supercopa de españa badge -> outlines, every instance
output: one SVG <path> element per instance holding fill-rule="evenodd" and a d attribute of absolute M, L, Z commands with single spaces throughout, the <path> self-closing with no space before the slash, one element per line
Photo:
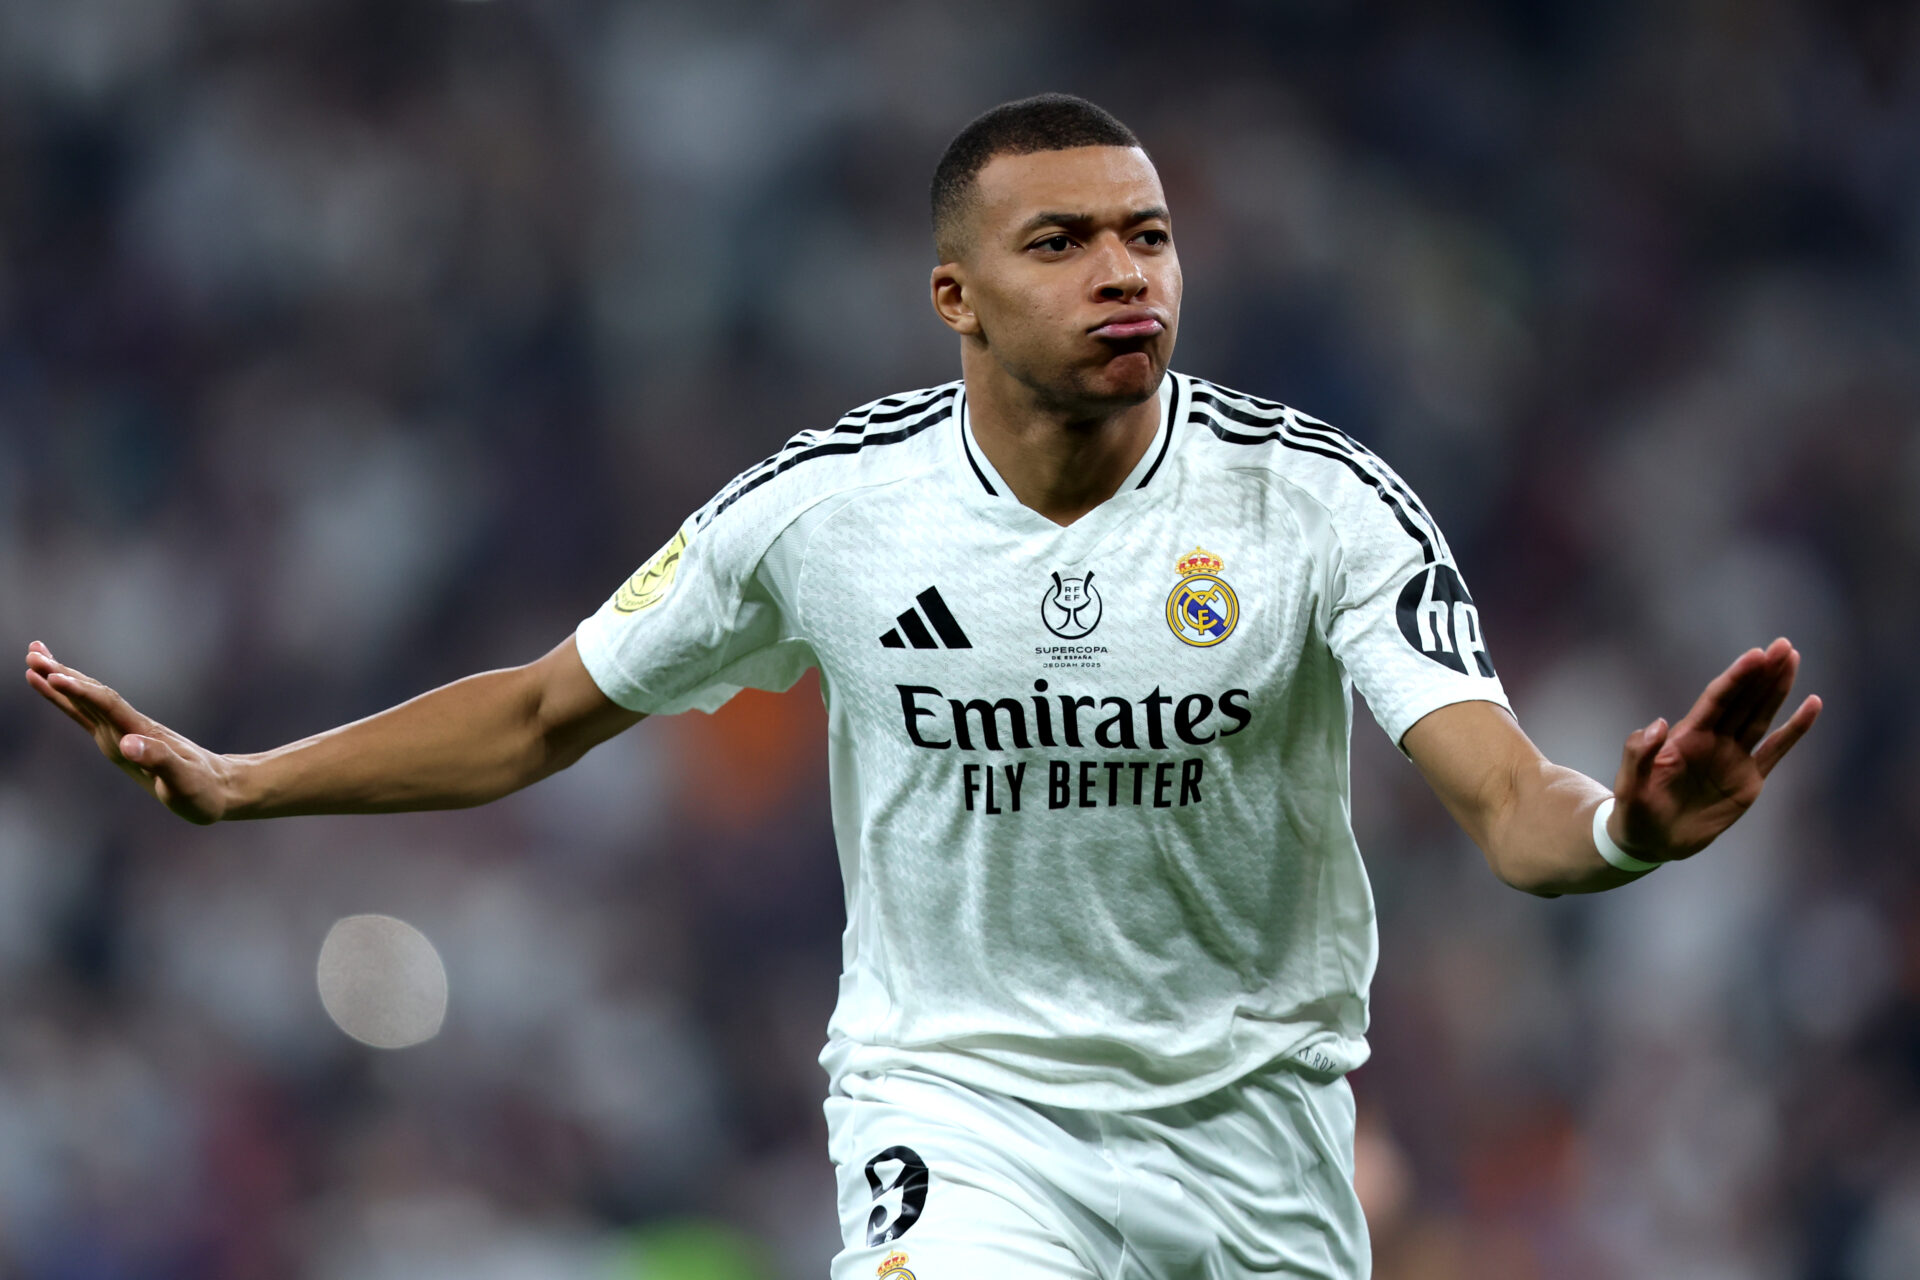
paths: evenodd
<path fill-rule="evenodd" d="M 617 612 L 630 613 L 646 609 L 659 602 L 673 583 L 681 557 L 689 541 L 684 527 L 644 565 L 616 592 L 613 603 Z"/>
<path fill-rule="evenodd" d="M 1181 577 L 1168 597 L 1166 611 L 1168 626 L 1178 638 L 1189 645 L 1205 647 L 1217 644 L 1229 636 L 1238 622 L 1239 606 L 1235 594 L 1220 576 L 1224 564 L 1218 555 L 1197 547 L 1178 561 L 1176 567 Z"/>

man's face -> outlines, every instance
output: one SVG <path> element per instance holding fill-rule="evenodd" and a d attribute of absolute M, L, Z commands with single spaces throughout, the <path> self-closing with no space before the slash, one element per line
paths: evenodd
<path fill-rule="evenodd" d="M 1143 402 L 1157 389 L 1174 347 L 1182 280 L 1164 193 L 1150 160 L 1138 148 L 1096 146 L 993 158 L 980 172 L 961 260 L 935 273 L 935 303 L 951 327 L 984 342 L 991 357 L 1017 380 L 1061 407 L 1098 413 Z M 942 270 L 959 283 L 942 301 Z"/>

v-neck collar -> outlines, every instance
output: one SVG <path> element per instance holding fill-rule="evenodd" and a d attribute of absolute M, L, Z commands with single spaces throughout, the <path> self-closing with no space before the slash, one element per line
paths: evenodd
<path fill-rule="evenodd" d="M 967 394 L 963 385 L 952 412 L 957 428 L 954 432 L 956 480 L 969 505 L 1007 525 L 1024 530 L 1080 535 L 1096 527 L 1103 531 L 1137 504 L 1143 493 L 1165 469 L 1186 394 L 1181 377 L 1169 369 L 1158 391 L 1160 418 L 1154 438 L 1113 495 L 1068 525 L 1060 525 L 1020 502 L 981 447 L 973 431 Z"/>

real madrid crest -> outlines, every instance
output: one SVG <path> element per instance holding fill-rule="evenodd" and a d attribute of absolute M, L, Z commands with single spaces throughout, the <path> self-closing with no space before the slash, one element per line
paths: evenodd
<path fill-rule="evenodd" d="M 1220 576 L 1224 562 L 1216 555 L 1197 547 L 1177 562 L 1176 568 L 1181 577 L 1167 599 L 1166 616 L 1169 627 L 1177 637 L 1187 644 L 1202 647 L 1218 644 L 1233 632 L 1239 616 L 1239 606 L 1234 592 Z"/>
<path fill-rule="evenodd" d="M 876 1273 L 883 1280 L 916 1280 L 913 1272 L 907 1269 L 908 1257 L 903 1251 L 891 1254 L 880 1263 Z"/>

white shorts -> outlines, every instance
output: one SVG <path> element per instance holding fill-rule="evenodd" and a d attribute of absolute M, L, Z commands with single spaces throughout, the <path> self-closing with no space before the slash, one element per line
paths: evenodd
<path fill-rule="evenodd" d="M 1266 1069 L 1194 1102 L 1151 1111 L 1105 1112 L 1055 1108 L 979 1091 L 924 1072 L 894 1071 L 874 1078 L 848 1077 L 825 1103 L 831 1155 L 836 1167 L 843 1248 L 833 1261 L 832 1280 L 1220 1280 L 1263 1275 L 1365 1280 L 1372 1266 L 1366 1224 L 1352 1184 L 1354 1109 L 1348 1085 L 1279 1067 Z"/>

